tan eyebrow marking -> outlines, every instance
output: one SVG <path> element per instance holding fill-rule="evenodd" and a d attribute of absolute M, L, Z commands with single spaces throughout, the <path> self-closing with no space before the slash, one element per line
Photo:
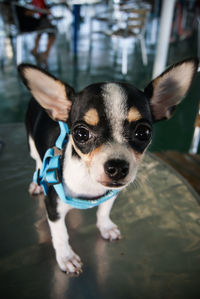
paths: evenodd
<path fill-rule="evenodd" d="M 138 120 L 142 118 L 142 116 L 138 110 L 134 107 L 131 107 L 128 112 L 127 120 L 130 122 L 133 122 Z"/>
<path fill-rule="evenodd" d="M 91 110 L 88 110 L 84 116 L 84 118 L 83 118 L 86 123 L 90 125 L 95 126 L 99 123 L 99 116 L 97 110 L 93 108 L 89 109 Z"/>

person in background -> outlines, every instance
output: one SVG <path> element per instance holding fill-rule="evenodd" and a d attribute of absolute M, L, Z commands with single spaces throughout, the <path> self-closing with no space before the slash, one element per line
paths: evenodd
<path fill-rule="evenodd" d="M 51 14 L 49 9 L 47 7 L 44 0 L 32 0 L 30 4 L 33 6 L 33 9 L 20 6 L 16 6 L 17 13 L 18 17 L 19 25 L 21 32 L 26 32 L 39 31 L 39 32 L 36 37 L 35 42 L 34 48 L 30 51 L 35 57 L 37 60 L 41 59 L 44 64 L 47 65 L 47 59 L 52 46 L 56 38 L 56 28 L 51 22 L 49 19 L 50 14 Z M 43 33 L 47 33 L 48 35 L 48 39 L 46 48 L 44 52 L 40 53 L 38 52 L 40 40 Z"/>

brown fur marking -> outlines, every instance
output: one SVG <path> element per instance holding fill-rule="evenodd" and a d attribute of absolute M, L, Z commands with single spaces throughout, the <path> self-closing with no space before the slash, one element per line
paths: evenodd
<path fill-rule="evenodd" d="M 92 108 L 93 109 L 88 110 L 84 116 L 84 118 L 83 118 L 86 123 L 90 125 L 94 126 L 98 125 L 99 121 L 99 117 L 98 113 L 96 109 Z"/>
<path fill-rule="evenodd" d="M 87 154 L 83 154 L 76 146 L 73 140 L 73 138 L 71 138 L 71 141 L 74 148 L 77 153 L 81 158 L 82 159 L 83 159 L 88 167 L 90 167 L 92 160 L 95 154 L 96 154 L 102 149 L 102 145 L 97 148 L 96 148 L 91 152 Z"/>
<path fill-rule="evenodd" d="M 131 107 L 128 112 L 127 120 L 130 122 L 133 122 L 138 120 L 142 118 L 141 114 L 140 113 L 135 107 Z"/>

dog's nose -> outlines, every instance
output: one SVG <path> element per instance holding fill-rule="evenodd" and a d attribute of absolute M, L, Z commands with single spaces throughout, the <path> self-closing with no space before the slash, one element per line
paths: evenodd
<path fill-rule="evenodd" d="M 129 169 L 129 163 L 124 160 L 116 159 L 111 159 L 113 160 L 108 160 L 104 165 L 105 172 L 108 176 L 110 178 L 114 180 L 119 180 L 124 178 L 127 176 Z"/>

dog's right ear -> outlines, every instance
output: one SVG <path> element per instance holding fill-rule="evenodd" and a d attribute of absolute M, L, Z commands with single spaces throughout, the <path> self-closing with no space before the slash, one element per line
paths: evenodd
<path fill-rule="evenodd" d="M 59 120 L 63 121 L 67 121 L 69 113 L 72 103 L 72 98 L 74 94 L 73 88 L 59 80 L 45 71 L 35 66 L 28 64 L 22 64 L 18 66 L 18 70 L 24 83 L 30 91 L 37 102 L 46 110 L 48 114 L 52 119 L 57 121 Z"/>
<path fill-rule="evenodd" d="M 152 112 L 154 122 L 159 121 L 163 119 L 168 119 L 172 116 L 174 111 L 175 111 L 176 107 L 182 100 L 188 91 L 190 87 L 195 74 L 198 68 L 198 59 L 194 58 L 189 59 L 185 59 L 185 60 L 175 64 L 170 67 L 159 76 L 152 81 L 145 89 L 144 91 L 149 100 Z"/>

